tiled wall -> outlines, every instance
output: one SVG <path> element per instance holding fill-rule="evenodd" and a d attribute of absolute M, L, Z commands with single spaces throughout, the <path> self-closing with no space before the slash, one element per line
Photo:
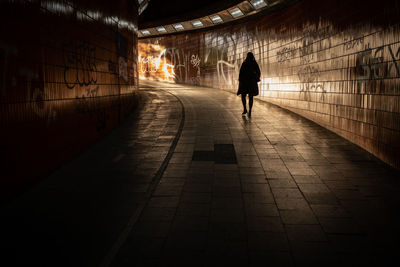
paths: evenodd
<path fill-rule="evenodd" d="M 1 162 L 0 195 L 8 196 L 20 191 L 92 144 L 99 138 L 116 126 L 125 118 L 136 104 L 135 90 L 137 86 L 137 10 L 136 1 L 123 0 L 115 1 L 74 1 L 52 0 L 47 1 L 25 0 L 10 0 L 0 2 L 0 18 L 1 22 L 0 39 L 0 142 Z"/>
<path fill-rule="evenodd" d="M 208 31 L 155 38 L 141 39 L 139 43 L 139 75 L 157 79 L 198 84 L 236 92 L 238 85 L 238 71 L 248 51 L 253 51 L 261 68 L 262 74 L 260 98 L 296 112 L 320 124 L 359 145 L 393 166 L 400 168 L 400 2 L 392 0 L 374 1 L 342 0 L 336 1 L 302 0 L 286 9 L 249 20 L 239 24 Z M 190 59 L 198 56 L 197 71 Z M 165 54 L 158 59 L 159 50 L 165 49 Z M 155 45 L 158 50 L 150 50 Z M 182 54 L 179 58 L 175 50 Z M 170 74 L 165 78 L 166 71 Z"/>

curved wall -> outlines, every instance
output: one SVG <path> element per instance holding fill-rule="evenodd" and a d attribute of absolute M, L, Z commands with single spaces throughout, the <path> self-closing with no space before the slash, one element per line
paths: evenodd
<path fill-rule="evenodd" d="M 238 24 L 201 32 L 166 36 L 157 38 L 141 39 L 139 43 L 139 75 L 144 78 L 167 80 L 182 83 L 187 83 L 218 88 L 235 92 L 238 86 L 238 71 L 248 50 L 254 53 L 262 71 L 261 91 L 260 98 L 298 113 L 320 124 L 359 145 L 393 166 L 400 168 L 400 24 L 400 2 L 392 0 L 374 1 L 343 0 L 335 1 L 303 0 L 283 10 L 251 19 Z"/>
<path fill-rule="evenodd" d="M 5 198 L 23 189 L 89 146 L 123 120 L 136 104 L 135 91 L 137 84 L 137 1 L 122 0 L 116 1 L 66 1 L 62 0 L 42 1 L 9 0 L 0 2 L 1 29 L 0 34 L 0 123 L 1 127 L 0 136 L 1 165 L 0 196 Z"/>

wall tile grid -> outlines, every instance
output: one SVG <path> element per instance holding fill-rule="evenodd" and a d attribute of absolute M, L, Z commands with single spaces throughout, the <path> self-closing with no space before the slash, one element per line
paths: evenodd
<path fill-rule="evenodd" d="M 137 61 L 137 7 L 134 1 L 122 0 L 115 3 L 108 1 L 34 1 L 11 0 L 0 3 L 1 24 L 0 57 L 1 90 L 0 95 L 0 123 L 1 127 L 0 140 L 2 177 L 0 181 L 1 194 L 5 197 L 23 189 L 83 150 L 117 125 L 124 119 L 136 104 L 135 90 L 138 84 Z"/>
<path fill-rule="evenodd" d="M 254 53 L 262 72 L 262 79 L 260 83 L 260 98 L 286 108 L 310 119 L 339 134 L 364 148 L 391 165 L 400 167 L 400 44 L 400 2 L 390 0 L 380 1 L 378 7 L 375 1 L 342 0 L 331 2 L 312 0 L 304 0 L 283 10 L 234 25 L 203 32 L 181 34 L 156 38 L 140 39 L 139 44 L 139 75 L 155 79 L 165 79 L 173 82 L 195 84 L 228 90 L 233 92 L 237 90 L 239 68 L 249 50 Z M 179 51 L 189 59 L 195 51 L 199 56 L 199 72 L 195 72 L 191 64 L 171 55 L 172 51 Z M 155 44 L 165 52 L 166 57 L 158 57 L 159 53 L 148 48 Z M 162 67 L 164 61 L 168 66 L 167 71 L 171 74 L 167 78 L 162 76 L 165 71 Z M 187 75 L 178 75 L 185 70 Z M 159 65 L 154 63 L 159 59 Z"/>

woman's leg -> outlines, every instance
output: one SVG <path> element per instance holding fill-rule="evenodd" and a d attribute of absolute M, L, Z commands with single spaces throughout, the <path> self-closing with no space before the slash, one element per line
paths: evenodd
<path fill-rule="evenodd" d="M 242 94 L 241 96 L 243 107 L 243 113 L 241 114 L 245 114 L 247 113 L 246 104 L 246 94 Z"/>
<path fill-rule="evenodd" d="M 248 116 L 251 117 L 251 113 L 253 104 L 253 96 L 251 95 L 249 95 L 249 111 Z"/>

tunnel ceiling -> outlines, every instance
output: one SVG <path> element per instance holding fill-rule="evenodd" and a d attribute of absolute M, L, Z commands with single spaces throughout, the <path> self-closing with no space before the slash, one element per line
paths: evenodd
<path fill-rule="evenodd" d="M 139 16 L 139 28 L 142 29 L 181 21 L 200 17 L 226 9 L 243 1 L 244 0 L 196 0 L 150 0 L 146 10 Z"/>
<path fill-rule="evenodd" d="M 165 6 L 155 0 L 149 0 L 153 5 L 144 11 L 141 16 L 142 23 L 139 22 L 139 27 L 138 38 L 145 38 L 168 34 L 173 34 L 180 32 L 195 30 L 200 30 L 205 28 L 216 27 L 229 23 L 238 23 L 247 19 L 256 14 L 260 15 L 266 12 L 273 12 L 278 9 L 284 8 L 301 0 L 242 0 L 238 1 L 234 0 L 211 1 L 207 0 L 197 3 L 192 7 L 190 2 L 179 0 L 172 0 L 176 4 Z M 163 19 L 158 20 L 158 13 Z M 180 8 L 174 9 L 175 5 Z M 149 20 L 144 23 L 143 20 Z"/>

